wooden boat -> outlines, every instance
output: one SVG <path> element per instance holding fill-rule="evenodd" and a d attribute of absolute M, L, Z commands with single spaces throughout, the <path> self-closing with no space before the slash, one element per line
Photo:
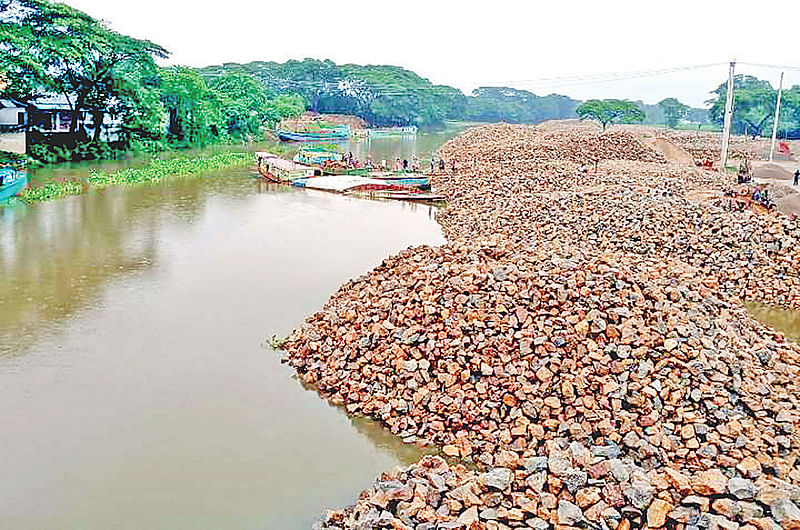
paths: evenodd
<path fill-rule="evenodd" d="M 370 138 L 414 136 L 415 136 L 418 130 L 416 126 L 409 126 L 407 127 L 393 127 L 383 128 L 369 129 L 369 134 Z"/>
<path fill-rule="evenodd" d="M 423 191 L 417 188 L 393 183 L 382 179 L 348 175 L 328 175 L 316 177 L 297 179 L 292 182 L 294 186 L 339 193 L 347 195 L 371 198 L 428 202 L 436 202 L 445 200 L 444 196 Z"/>
<path fill-rule="evenodd" d="M 266 179 L 274 182 L 291 184 L 294 180 L 312 177 L 322 174 L 319 169 L 308 166 L 284 159 L 270 153 L 260 152 L 256 153 L 257 166 L 259 174 Z"/>
<path fill-rule="evenodd" d="M 3 178 L 3 183 L 0 187 L 0 202 L 3 202 L 18 194 L 26 187 L 28 182 L 27 175 L 23 172 L 19 172 L 11 168 L 0 168 L 0 174 Z"/>
<path fill-rule="evenodd" d="M 341 125 L 337 126 L 317 126 L 300 128 L 296 130 L 278 129 L 276 132 L 280 140 L 286 141 L 305 142 L 328 142 L 345 141 L 349 140 L 351 132 L 349 125 Z"/>
<path fill-rule="evenodd" d="M 441 202 L 446 200 L 444 195 L 427 192 L 410 192 L 407 190 L 356 190 L 352 191 L 348 191 L 347 194 L 372 198 L 377 199 L 383 199 L 400 200 L 424 202 Z"/>
<path fill-rule="evenodd" d="M 370 173 L 371 177 L 385 180 L 394 184 L 416 187 L 429 187 L 429 177 L 425 175 L 417 173 L 395 172 L 382 172 L 374 171 Z"/>
<path fill-rule="evenodd" d="M 343 158 L 342 154 L 332 149 L 321 146 L 308 146 L 306 147 L 302 147 L 295 157 L 293 157 L 293 161 L 306 165 L 323 165 L 329 162 L 340 162 Z"/>

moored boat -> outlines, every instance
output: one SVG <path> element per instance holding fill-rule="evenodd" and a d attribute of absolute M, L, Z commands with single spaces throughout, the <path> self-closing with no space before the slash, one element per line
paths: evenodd
<path fill-rule="evenodd" d="M 293 160 L 298 163 L 308 165 L 323 165 L 329 162 L 340 162 L 343 158 L 342 154 L 332 149 L 327 148 L 323 146 L 306 146 L 301 148 Z"/>
<path fill-rule="evenodd" d="M 350 175 L 326 175 L 317 177 L 296 179 L 292 182 L 294 186 L 358 196 L 373 198 L 433 202 L 445 200 L 443 196 L 427 192 L 412 186 L 404 185 L 381 179 Z"/>
<path fill-rule="evenodd" d="M 0 185 L 0 202 L 3 202 L 20 193 L 27 185 L 28 180 L 26 173 L 15 170 L 11 168 L 0 168 L 0 175 L 2 178 L 2 185 Z"/>
<path fill-rule="evenodd" d="M 391 137 L 406 136 L 415 136 L 418 130 L 416 126 L 408 126 L 406 127 L 393 127 L 383 128 L 369 129 L 369 137 L 372 138 Z"/>
<path fill-rule="evenodd" d="M 305 142 L 328 142 L 345 141 L 349 140 L 351 133 L 350 125 L 326 126 L 328 125 L 318 125 L 316 126 L 306 126 L 292 130 L 279 128 L 276 133 L 280 140 L 286 141 Z"/>
<path fill-rule="evenodd" d="M 319 169 L 294 162 L 295 161 L 286 160 L 270 153 L 258 152 L 254 155 L 256 156 L 258 172 L 263 177 L 271 181 L 279 183 L 291 183 L 295 180 L 305 178 L 313 177 L 321 174 Z"/>

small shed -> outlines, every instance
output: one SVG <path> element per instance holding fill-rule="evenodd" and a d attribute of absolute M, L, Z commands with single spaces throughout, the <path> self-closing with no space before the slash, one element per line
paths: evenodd
<path fill-rule="evenodd" d="M 0 132 L 5 132 L 14 131 L 25 127 L 27 123 L 27 111 L 25 107 L 22 103 L 9 99 L 0 99 Z"/>

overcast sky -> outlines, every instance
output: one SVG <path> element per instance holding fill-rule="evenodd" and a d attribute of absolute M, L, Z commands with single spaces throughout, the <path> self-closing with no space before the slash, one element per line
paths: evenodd
<path fill-rule="evenodd" d="M 556 92 L 580 99 L 613 97 L 639 99 L 652 103 L 671 95 L 698 107 L 709 97 L 708 92 L 726 79 L 728 64 L 655 76 L 620 80 L 562 78 L 667 69 L 731 61 L 800 66 L 800 1 L 757 2 L 733 0 L 609 1 L 459 1 L 409 0 L 333 1 L 329 0 L 204 2 L 177 0 L 67 0 L 67 3 L 109 23 L 117 31 L 161 44 L 173 54 L 167 63 L 194 66 L 260 60 L 282 61 L 310 57 L 344 63 L 400 65 L 438 83 L 454 86 L 468 92 L 481 85 L 503 85 L 526 89 L 540 95 Z M 769 79 L 777 87 L 780 71 L 740 65 L 736 71 Z M 786 73 L 787 84 L 800 84 L 800 69 Z"/>

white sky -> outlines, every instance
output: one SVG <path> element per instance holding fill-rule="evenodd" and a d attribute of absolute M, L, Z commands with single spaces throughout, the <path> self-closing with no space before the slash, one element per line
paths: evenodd
<path fill-rule="evenodd" d="M 173 53 L 168 63 L 198 66 L 223 63 L 313 58 L 333 60 L 338 63 L 391 64 L 408 68 L 436 83 L 448 84 L 468 92 L 480 85 L 503 85 L 530 90 L 539 95 L 557 92 L 580 99 L 618 97 L 654 102 L 672 95 L 696 107 L 709 97 L 708 92 L 727 78 L 727 65 L 646 78 L 587 83 L 529 82 L 548 78 L 664 69 L 737 60 L 800 67 L 800 1 L 757 2 L 736 0 L 668 0 L 660 2 L 636 0 L 511 1 L 357 0 L 281 0 L 208 2 L 175 0 L 65 0 L 69 4 L 109 23 L 117 31 L 156 42 Z M 776 88 L 780 71 L 740 65 L 736 71 L 770 79 Z M 800 70 L 787 72 L 786 84 L 800 84 Z"/>

